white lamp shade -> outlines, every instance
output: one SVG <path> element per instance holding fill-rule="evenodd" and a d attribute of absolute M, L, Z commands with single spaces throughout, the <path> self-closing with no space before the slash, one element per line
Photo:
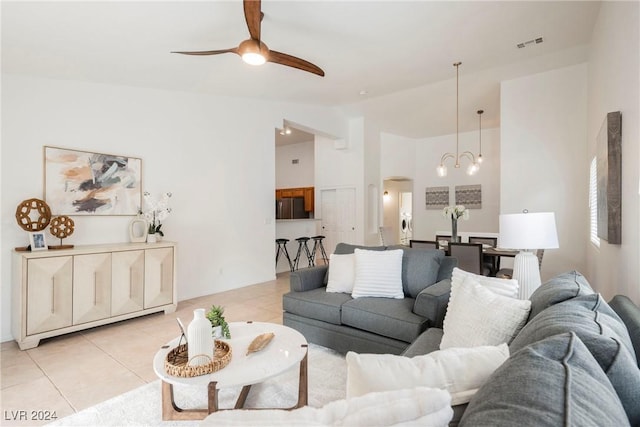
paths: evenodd
<path fill-rule="evenodd" d="M 500 246 L 504 248 L 529 250 L 542 249 L 551 249 L 559 247 L 555 220 L 555 214 L 551 212 L 537 213 L 503 214 L 499 217 Z"/>

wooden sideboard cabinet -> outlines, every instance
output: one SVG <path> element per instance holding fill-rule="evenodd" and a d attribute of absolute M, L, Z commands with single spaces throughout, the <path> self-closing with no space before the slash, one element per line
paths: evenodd
<path fill-rule="evenodd" d="M 153 244 L 135 243 L 77 246 L 72 249 L 13 253 L 12 288 L 12 331 L 14 338 L 22 350 L 36 347 L 42 339 L 161 311 L 166 313 L 175 312 L 177 305 L 176 267 L 176 244 L 172 242 L 161 242 Z"/>

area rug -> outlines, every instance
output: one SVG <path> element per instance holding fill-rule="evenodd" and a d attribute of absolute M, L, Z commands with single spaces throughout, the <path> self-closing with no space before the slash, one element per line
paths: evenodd
<path fill-rule="evenodd" d="M 49 426 L 135 426 L 190 427 L 199 425 L 199 421 L 162 421 L 161 412 L 161 382 L 158 380 L 56 421 Z M 308 402 L 310 406 L 319 407 L 329 402 L 345 398 L 346 374 L 346 364 L 344 356 L 324 347 L 310 344 L 308 356 Z M 297 401 L 298 380 L 299 370 L 297 366 L 288 371 L 263 383 L 253 386 L 246 401 L 245 407 L 292 407 Z M 185 408 L 207 408 L 206 388 L 198 387 L 175 386 L 174 390 L 176 405 Z M 219 394 L 219 403 L 221 408 L 232 408 L 241 389 L 222 389 Z"/>

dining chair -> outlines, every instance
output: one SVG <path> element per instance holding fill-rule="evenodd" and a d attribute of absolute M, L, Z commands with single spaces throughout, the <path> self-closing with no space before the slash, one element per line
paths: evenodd
<path fill-rule="evenodd" d="M 385 226 L 380 226 L 379 229 L 382 246 L 388 246 L 397 244 L 397 240 L 393 235 L 393 231 L 391 227 Z"/>
<path fill-rule="evenodd" d="M 500 268 L 500 257 L 493 256 L 489 256 L 485 255 L 483 258 L 483 263 L 485 267 L 489 268 L 491 276 L 495 275 Z M 488 245 L 494 248 L 497 247 L 497 237 L 490 237 L 470 236 L 468 239 L 470 243 L 480 243 L 484 245 Z"/>
<path fill-rule="evenodd" d="M 420 240 L 411 240 L 409 241 L 411 249 L 412 248 L 429 249 L 438 249 L 438 242 L 436 241 Z"/>
<path fill-rule="evenodd" d="M 457 259 L 457 267 L 468 272 L 481 275 L 489 275 L 489 269 L 484 267 L 482 262 L 483 256 L 483 248 L 481 243 L 465 243 L 449 242 L 449 255 Z"/>
<path fill-rule="evenodd" d="M 435 235 L 435 240 L 438 244 L 437 248 L 439 249 L 448 250 L 446 245 L 441 245 L 440 242 L 442 241 L 446 241 L 448 244 L 451 240 L 451 235 Z"/>

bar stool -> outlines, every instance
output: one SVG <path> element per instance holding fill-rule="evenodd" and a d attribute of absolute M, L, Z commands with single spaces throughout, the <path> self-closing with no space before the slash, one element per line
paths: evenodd
<path fill-rule="evenodd" d="M 289 241 L 289 239 L 280 238 L 275 240 L 276 244 L 276 258 L 275 263 L 277 268 L 278 261 L 280 254 L 280 253 L 284 253 L 285 256 L 288 262 L 289 267 L 290 271 L 294 271 L 293 266 L 293 264 L 288 253 L 286 245 Z"/>
<path fill-rule="evenodd" d="M 312 249 L 311 256 L 315 263 L 316 257 L 316 253 L 319 248 L 320 254 L 323 261 L 326 266 L 329 262 L 329 259 L 327 255 L 322 241 L 326 236 L 320 235 L 310 238 L 315 242 Z"/>
<path fill-rule="evenodd" d="M 294 266 L 292 271 L 299 269 L 299 261 L 304 249 L 304 254 L 307 258 L 308 263 L 308 267 L 314 266 L 314 261 L 312 257 L 309 249 L 307 243 L 311 239 L 308 237 L 300 237 L 295 239 L 299 244 L 296 256 L 294 260 Z"/>

